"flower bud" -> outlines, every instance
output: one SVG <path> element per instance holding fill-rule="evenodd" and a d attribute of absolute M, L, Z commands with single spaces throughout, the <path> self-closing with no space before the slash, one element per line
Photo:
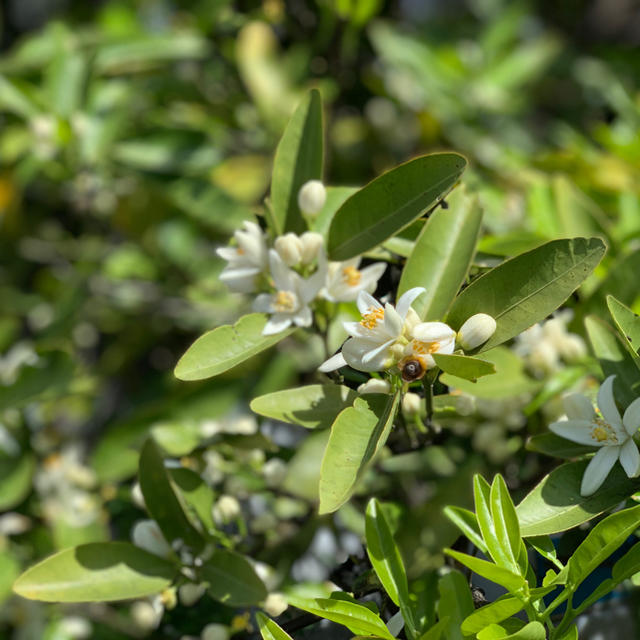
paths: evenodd
<path fill-rule="evenodd" d="M 228 495 L 222 495 L 214 505 L 212 509 L 214 520 L 219 523 L 227 523 L 239 517 L 241 513 L 241 507 L 238 501 L 234 496 Z"/>
<path fill-rule="evenodd" d="M 483 344 L 494 334 L 497 326 L 494 318 L 487 314 L 479 313 L 470 317 L 461 327 L 457 335 L 457 341 L 459 346 L 466 351 L 470 351 Z"/>
<path fill-rule="evenodd" d="M 262 472 L 268 487 L 278 487 L 285 479 L 287 472 L 287 466 L 285 462 L 279 458 L 275 457 L 270 459 L 263 465 Z"/>
<path fill-rule="evenodd" d="M 179 601 L 184 606 L 189 607 L 194 605 L 203 595 L 206 590 L 206 586 L 202 584 L 186 583 L 179 587 L 178 592 Z"/>
<path fill-rule="evenodd" d="M 362 395 L 367 394 L 377 393 L 382 394 L 389 394 L 391 389 L 390 384 L 385 380 L 375 378 L 371 378 L 371 379 L 364 383 L 360 385 L 357 389 L 358 393 Z"/>
<path fill-rule="evenodd" d="M 298 204 L 300 209 L 303 213 L 311 216 L 315 216 L 321 211 L 325 204 L 326 200 L 326 190 L 323 184 L 320 180 L 309 180 L 300 189 L 298 196 Z"/>
<path fill-rule="evenodd" d="M 421 413 L 422 409 L 422 399 L 417 393 L 408 392 L 403 396 L 401 408 L 405 418 L 411 418 Z"/>
<path fill-rule="evenodd" d="M 212 623 L 205 626 L 201 634 L 201 640 L 228 640 L 230 637 L 230 633 L 229 628 L 221 624 L 216 623 Z"/>
<path fill-rule="evenodd" d="M 301 262 L 302 244 L 299 238 L 294 233 L 288 233 L 275 239 L 274 245 L 275 249 L 282 260 L 287 266 L 292 267 L 297 265 Z"/>
<path fill-rule="evenodd" d="M 155 555 L 166 557 L 170 555 L 171 549 L 163 536 L 159 527 L 155 521 L 151 520 L 141 520 L 135 524 L 131 534 L 133 543 L 137 546 Z"/>
<path fill-rule="evenodd" d="M 268 596 L 263 605 L 264 610 L 271 616 L 275 618 L 281 615 L 288 607 L 288 603 L 285 597 L 280 593 L 270 593 Z"/>
<path fill-rule="evenodd" d="M 314 232 L 305 232 L 300 236 L 299 240 L 301 247 L 301 260 L 303 264 L 309 264 L 316 259 L 323 245 L 323 238 L 321 234 Z"/>

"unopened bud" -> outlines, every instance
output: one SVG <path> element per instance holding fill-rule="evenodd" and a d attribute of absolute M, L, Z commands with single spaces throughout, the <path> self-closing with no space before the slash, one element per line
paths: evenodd
<path fill-rule="evenodd" d="M 203 595 L 206 589 L 204 584 L 187 583 L 180 586 L 178 592 L 179 601 L 184 606 L 190 607 L 194 605 Z"/>
<path fill-rule="evenodd" d="M 214 520 L 219 523 L 227 523 L 239 517 L 241 513 L 241 507 L 238 501 L 234 496 L 228 495 L 222 495 L 215 503 L 212 510 Z"/>
<path fill-rule="evenodd" d="M 403 396 L 401 408 L 405 418 L 411 418 L 421 413 L 422 409 L 422 400 L 419 395 L 411 392 L 408 392 Z"/>
<path fill-rule="evenodd" d="M 135 524 L 131 534 L 133 543 L 137 546 L 155 555 L 166 557 L 170 555 L 171 549 L 164 537 L 159 527 L 155 521 L 151 520 L 141 520 Z"/>
<path fill-rule="evenodd" d="M 300 189 L 298 196 L 298 204 L 300 209 L 303 213 L 311 216 L 315 216 L 321 211 L 325 204 L 326 200 L 326 190 L 323 184 L 320 180 L 309 180 Z"/>
<path fill-rule="evenodd" d="M 201 640 L 228 640 L 230 637 L 230 632 L 229 628 L 221 624 L 216 623 L 212 623 L 205 626 L 201 634 Z"/>
<path fill-rule="evenodd" d="M 362 395 L 367 394 L 377 393 L 382 394 L 390 394 L 390 384 L 385 380 L 375 378 L 371 378 L 371 379 L 364 383 L 360 385 L 357 389 L 358 393 Z"/>
<path fill-rule="evenodd" d="M 303 264 L 309 264 L 316 259 L 323 245 L 323 238 L 321 234 L 314 232 L 305 232 L 300 236 L 299 240 L 301 247 L 301 259 Z"/>
<path fill-rule="evenodd" d="M 288 603 L 285 597 L 280 593 L 271 593 L 266 599 L 263 605 L 263 609 L 271 616 L 275 618 L 281 615 L 288 607 Z"/>
<path fill-rule="evenodd" d="M 470 351 L 483 344 L 496 332 L 496 321 L 492 316 L 483 313 L 479 313 L 470 317 L 461 327 L 457 335 L 457 341 L 459 346 L 466 351 Z"/>
<path fill-rule="evenodd" d="M 274 245 L 275 249 L 280 257 L 286 265 L 292 267 L 297 265 L 301 262 L 302 248 L 302 244 L 299 238 L 294 233 L 288 233 L 275 239 Z"/>

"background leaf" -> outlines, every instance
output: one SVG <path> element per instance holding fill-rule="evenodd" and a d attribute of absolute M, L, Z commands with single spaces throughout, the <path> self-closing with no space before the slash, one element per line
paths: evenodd
<path fill-rule="evenodd" d="M 451 375 L 468 380 L 472 382 L 476 382 L 478 378 L 495 373 L 496 369 L 492 362 L 458 354 L 441 354 L 435 353 L 433 356 L 436 363 L 443 371 Z"/>

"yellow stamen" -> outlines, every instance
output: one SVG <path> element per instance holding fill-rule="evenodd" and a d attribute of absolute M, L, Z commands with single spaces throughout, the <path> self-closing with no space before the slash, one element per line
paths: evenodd
<path fill-rule="evenodd" d="M 360 324 L 366 328 L 372 330 L 377 326 L 378 321 L 384 319 L 384 309 L 377 307 L 370 307 L 367 312 L 363 317 Z"/>
<path fill-rule="evenodd" d="M 238 255 L 243 255 L 245 254 L 245 250 L 241 247 L 238 247 L 236 251 Z"/>
<path fill-rule="evenodd" d="M 349 265 L 351 266 L 344 267 L 342 271 L 343 275 L 343 279 L 345 283 L 349 286 L 354 287 L 358 285 L 361 280 L 361 273 L 355 266 Z"/>
<path fill-rule="evenodd" d="M 597 442 L 608 442 L 612 444 L 617 444 L 618 440 L 614 431 L 611 426 L 606 421 L 599 417 L 594 418 L 594 426 L 591 432 L 591 437 Z"/>
<path fill-rule="evenodd" d="M 286 291 L 278 291 L 276 295 L 273 303 L 273 307 L 275 311 L 280 312 L 290 312 L 294 311 L 296 306 L 295 299 L 294 295 L 290 292 Z"/>

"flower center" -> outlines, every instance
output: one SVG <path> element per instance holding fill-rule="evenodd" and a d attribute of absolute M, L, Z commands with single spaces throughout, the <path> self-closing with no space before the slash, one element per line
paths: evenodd
<path fill-rule="evenodd" d="M 343 274 L 343 279 L 346 284 L 351 287 L 356 287 L 360 283 L 361 279 L 361 272 L 355 267 L 351 265 L 343 268 L 342 272 Z"/>
<path fill-rule="evenodd" d="M 594 425 L 591 431 L 591 436 L 597 443 L 605 442 L 609 442 L 612 444 L 618 444 L 618 439 L 612 427 L 600 417 L 596 417 L 594 420 Z"/>
<path fill-rule="evenodd" d="M 241 247 L 238 247 L 236 251 L 238 255 L 243 255 L 245 254 L 245 250 Z"/>
<path fill-rule="evenodd" d="M 371 330 L 375 328 L 378 322 L 384 318 L 384 309 L 377 307 L 369 307 L 368 311 L 363 317 L 360 324 L 366 328 Z"/>
<path fill-rule="evenodd" d="M 296 298 L 294 294 L 288 291 L 278 291 L 273 302 L 273 309 L 277 312 L 291 312 L 295 310 L 296 306 Z"/>

